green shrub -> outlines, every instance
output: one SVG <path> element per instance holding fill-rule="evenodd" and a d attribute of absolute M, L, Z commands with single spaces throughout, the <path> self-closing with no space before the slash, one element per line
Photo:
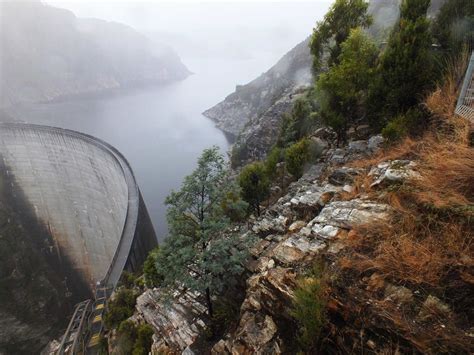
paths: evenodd
<path fill-rule="evenodd" d="M 224 334 L 227 329 L 235 322 L 237 321 L 240 313 L 240 307 L 241 303 L 230 297 L 226 298 L 222 297 L 217 300 L 215 304 L 214 315 L 212 322 L 215 329 L 218 329 L 220 333 Z"/>
<path fill-rule="evenodd" d="M 229 192 L 227 192 L 221 203 L 221 206 L 224 213 L 230 220 L 232 222 L 242 222 L 246 220 L 248 208 L 248 203 L 242 200 L 240 196 L 240 192 L 236 188 L 232 188 Z"/>
<path fill-rule="evenodd" d="M 307 134 L 309 130 L 313 125 L 311 121 L 315 116 L 311 114 L 312 108 L 308 96 L 297 98 L 293 106 L 290 114 L 284 114 L 277 143 L 278 147 L 285 147 L 299 140 Z"/>
<path fill-rule="evenodd" d="M 305 138 L 296 143 L 292 145 L 286 150 L 285 155 L 286 168 L 288 172 L 296 178 L 300 178 L 303 174 L 305 164 L 309 161 L 310 157 L 310 140 Z"/>
<path fill-rule="evenodd" d="M 275 176 L 277 172 L 277 165 L 282 159 L 282 149 L 276 146 L 271 149 L 271 150 L 267 156 L 267 158 L 265 162 L 265 166 L 268 176 L 271 178 L 275 177 Z"/>
<path fill-rule="evenodd" d="M 105 325 L 109 328 L 115 328 L 121 324 L 126 319 L 133 315 L 137 294 L 132 290 L 124 288 L 120 288 L 117 292 L 114 298 L 109 302 L 107 306 L 107 310 L 104 319 Z"/>
<path fill-rule="evenodd" d="M 135 323 L 129 320 L 124 320 L 126 321 L 121 322 L 118 328 L 118 339 L 117 346 L 123 354 L 128 354 L 132 353 L 137 336 L 137 329 Z"/>
<path fill-rule="evenodd" d="M 326 322 L 326 306 L 325 289 L 319 269 L 314 269 L 312 274 L 302 278 L 298 281 L 298 285 L 295 291 L 291 313 L 298 325 L 298 341 L 302 349 L 308 352 L 312 352 L 317 344 L 323 328 Z"/>
<path fill-rule="evenodd" d="M 240 166 L 244 160 L 248 159 L 248 149 L 246 144 L 245 143 L 241 143 L 238 141 L 232 146 L 231 156 L 230 161 L 231 159 L 231 164 L 232 168 L 236 168 Z"/>
<path fill-rule="evenodd" d="M 165 277 L 158 271 L 156 263 L 157 257 L 160 251 L 159 247 L 154 248 L 148 255 L 143 265 L 143 269 L 145 281 L 145 285 L 150 288 L 158 287 Z"/>
<path fill-rule="evenodd" d="M 415 135 L 418 133 L 423 131 L 423 129 L 420 129 L 423 122 L 426 122 L 427 117 L 423 111 L 417 108 L 413 108 L 408 110 L 405 114 L 399 115 L 392 120 L 383 128 L 382 133 L 383 137 L 389 142 L 395 142 L 399 141 L 403 138 L 409 134 Z"/>
<path fill-rule="evenodd" d="M 152 337 L 154 333 L 153 329 L 150 325 L 146 324 L 140 324 L 137 329 L 137 337 L 134 345 L 132 355 L 147 355 L 150 351 L 152 344 Z"/>
<path fill-rule="evenodd" d="M 256 163 L 249 164 L 244 167 L 241 172 L 238 179 L 241 190 L 242 197 L 259 216 L 260 214 L 260 204 L 269 194 L 270 183 L 264 164 L 260 162 L 254 162 Z"/>
<path fill-rule="evenodd" d="M 130 289 L 134 287 L 135 285 L 136 280 L 136 276 L 132 273 L 131 272 L 123 271 L 120 280 L 120 285 L 125 287 L 126 288 Z"/>

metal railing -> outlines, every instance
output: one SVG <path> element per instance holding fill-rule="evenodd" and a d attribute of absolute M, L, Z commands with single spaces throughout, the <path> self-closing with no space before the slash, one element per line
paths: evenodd
<path fill-rule="evenodd" d="M 471 55 L 470 61 L 466 72 L 464 80 L 458 100 L 456 108 L 455 113 L 461 116 L 474 122 L 474 59 L 474 50 Z"/>
<path fill-rule="evenodd" d="M 58 355 L 71 354 L 76 354 L 84 352 L 85 336 L 85 329 L 88 325 L 87 319 L 90 312 L 92 303 L 91 300 L 86 300 L 76 305 L 75 310 L 64 335 L 57 353 Z"/>

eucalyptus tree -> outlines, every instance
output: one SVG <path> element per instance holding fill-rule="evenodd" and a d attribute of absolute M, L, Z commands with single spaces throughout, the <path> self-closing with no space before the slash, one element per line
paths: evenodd
<path fill-rule="evenodd" d="M 231 187 L 223 157 L 219 152 L 217 147 L 204 150 L 198 161 L 198 166 L 190 175 L 185 178 L 179 191 L 173 191 L 166 199 L 169 234 L 158 253 L 156 266 L 162 278 L 161 285 L 172 290 L 182 287 L 204 294 L 209 316 L 212 320 L 213 314 L 213 303 L 212 298 L 236 281 L 236 276 L 243 272 L 243 263 L 248 255 L 248 246 L 245 239 L 227 231 L 230 221 L 223 208 L 222 204 Z"/>

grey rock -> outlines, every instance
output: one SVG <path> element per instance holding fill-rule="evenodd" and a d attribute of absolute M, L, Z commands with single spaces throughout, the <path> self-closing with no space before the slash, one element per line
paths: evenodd
<path fill-rule="evenodd" d="M 382 148 L 384 142 L 384 138 L 380 135 L 376 135 L 369 138 L 368 143 L 368 148 L 371 152 L 375 152 Z"/>
<path fill-rule="evenodd" d="M 410 179 L 418 179 L 421 177 L 419 173 L 414 170 L 416 167 L 416 163 L 412 161 L 408 160 L 396 160 L 390 161 L 383 162 L 374 167 L 370 170 L 369 175 L 373 177 L 374 181 L 370 186 L 373 187 L 379 185 L 395 183 L 400 183 Z"/>
<path fill-rule="evenodd" d="M 153 327 L 156 334 L 164 340 L 166 346 L 176 351 L 183 351 L 195 341 L 205 328 L 204 318 L 206 313 L 206 308 L 201 302 L 200 294 L 189 292 L 176 291 L 170 303 L 164 302 L 160 297 L 160 289 L 146 291 L 137 298 L 136 309 L 138 313 L 147 323 Z"/>
<path fill-rule="evenodd" d="M 384 204 L 361 200 L 360 198 L 348 201 L 334 201 L 325 206 L 317 217 L 313 219 L 312 224 L 317 223 L 323 225 L 329 225 L 342 228 L 351 229 L 356 225 L 365 224 L 378 220 L 383 220 L 389 218 L 390 207 Z"/>
<path fill-rule="evenodd" d="M 284 264 L 290 264 L 301 260 L 322 250 L 326 245 L 325 243 L 315 238 L 308 237 L 296 234 L 294 234 L 284 241 L 278 244 L 273 250 L 270 256 L 275 259 Z"/>
<path fill-rule="evenodd" d="M 343 167 L 335 169 L 331 172 L 331 173 L 328 178 L 328 180 L 331 184 L 339 186 L 353 183 L 355 177 L 361 174 L 364 171 L 361 169 L 359 169 L 347 167 Z"/>
<path fill-rule="evenodd" d="M 367 151 L 368 147 L 367 141 L 365 140 L 357 140 L 359 141 L 355 141 L 349 142 L 348 148 L 350 153 L 362 153 Z"/>
<path fill-rule="evenodd" d="M 280 216 L 271 220 L 265 218 L 259 221 L 252 227 L 252 231 L 257 234 L 264 237 L 271 234 L 276 233 L 284 233 L 286 230 L 286 226 L 288 219 L 282 216 Z"/>

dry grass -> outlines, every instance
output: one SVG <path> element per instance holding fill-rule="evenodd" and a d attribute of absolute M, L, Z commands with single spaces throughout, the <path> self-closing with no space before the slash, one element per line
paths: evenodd
<path fill-rule="evenodd" d="M 454 107 L 457 96 L 456 83 L 465 61 L 452 66 L 444 83 L 426 99 L 426 106 L 433 116 L 431 126 L 421 139 L 415 140 L 408 138 L 397 146 L 391 148 L 368 160 L 356 162 L 353 166 L 368 168 L 383 161 L 398 159 L 411 159 L 417 162 L 417 170 L 421 177 L 386 191 L 373 191 L 369 188 L 371 180 L 369 176 L 362 176 L 356 181 L 354 191 L 344 198 L 354 198 L 363 193 L 390 204 L 394 211 L 392 219 L 384 223 L 377 222 L 356 228 L 355 237 L 346 239 L 348 246 L 345 256 L 339 260 L 339 270 L 353 280 L 354 271 L 360 275 L 378 275 L 385 280 L 395 284 L 408 286 L 412 289 L 421 290 L 424 295 L 435 294 L 451 306 L 456 314 L 448 332 L 417 332 L 415 337 L 410 337 L 410 325 L 413 320 L 399 309 L 392 312 L 386 307 L 387 316 L 397 320 L 394 331 L 403 333 L 418 350 L 429 353 L 449 349 L 463 352 L 473 350 L 472 344 L 462 344 L 464 329 L 474 326 L 474 148 L 469 145 L 470 124 L 465 120 L 454 115 Z"/>

